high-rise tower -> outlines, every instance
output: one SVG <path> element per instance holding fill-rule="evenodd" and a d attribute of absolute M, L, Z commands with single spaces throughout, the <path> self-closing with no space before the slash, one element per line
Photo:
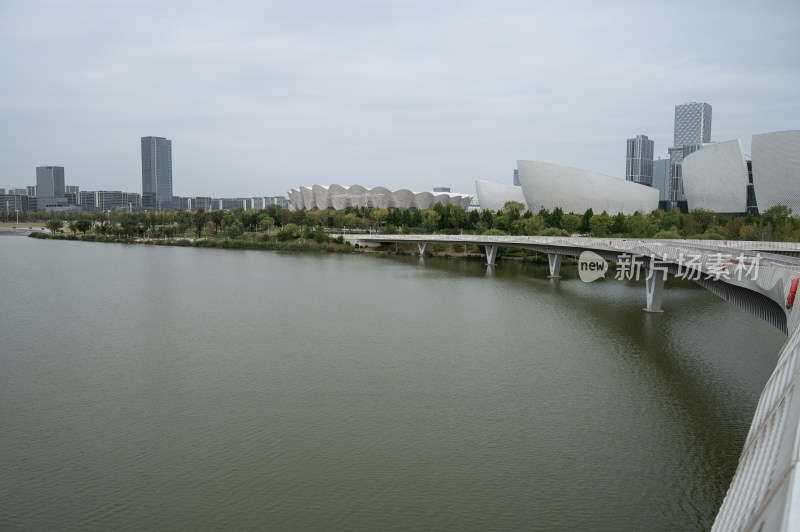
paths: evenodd
<path fill-rule="evenodd" d="M 66 206 L 64 178 L 64 167 L 54 166 L 36 167 L 36 185 L 38 200 L 37 205 L 38 211 L 45 211 L 49 209 Z"/>
<path fill-rule="evenodd" d="M 683 191 L 682 172 L 681 165 L 684 157 L 699 148 L 701 144 L 711 142 L 712 105 L 705 103 L 691 102 L 675 106 L 674 136 L 673 147 L 668 149 L 670 160 L 670 169 L 668 193 L 668 198 L 676 207 L 678 201 L 686 201 Z"/>
<path fill-rule="evenodd" d="M 674 139 L 673 146 L 677 147 L 694 144 L 709 143 L 711 135 L 712 111 L 712 106 L 706 103 L 701 103 L 691 102 L 675 106 L 674 133 Z"/>
<path fill-rule="evenodd" d="M 634 138 L 627 139 L 626 174 L 626 180 L 635 182 L 649 186 L 652 186 L 653 172 L 653 162 L 654 142 L 645 135 L 638 135 Z"/>
<path fill-rule="evenodd" d="M 148 136 L 141 138 L 142 172 L 142 207 L 147 210 L 154 211 L 166 211 L 172 209 L 172 159 L 171 140 L 165 138 Z"/>

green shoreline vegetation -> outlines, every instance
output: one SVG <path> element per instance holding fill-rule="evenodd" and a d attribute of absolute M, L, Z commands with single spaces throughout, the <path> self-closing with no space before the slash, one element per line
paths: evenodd
<path fill-rule="evenodd" d="M 329 238 L 327 242 L 323 243 L 301 239 L 282 242 L 274 240 L 265 240 L 263 236 L 259 238 L 232 239 L 224 237 L 218 237 L 158 239 L 136 239 L 92 234 L 82 235 L 59 233 L 48 233 L 33 231 L 27 236 L 39 239 L 151 245 L 206 248 L 276 251 L 290 251 L 336 253 L 361 253 L 381 255 L 419 255 L 417 244 L 400 243 L 374 247 L 364 247 L 346 242 L 341 238 Z M 426 252 L 426 256 L 433 256 L 442 258 L 474 260 L 485 260 L 483 246 L 472 246 L 441 244 L 432 244 Z M 502 248 L 498 254 L 498 259 L 513 260 L 538 263 L 548 263 L 543 255 L 528 250 Z"/>
<path fill-rule="evenodd" d="M 31 237 L 90 241 L 235 249 L 286 250 L 323 252 L 363 252 L 417 254 L 416 244 L 402 244 L 365 249 L 331 237 L 329 233 L 440 234 L 459 234 L 557 236 L 583 235 L 596 237 L 731 240 L 800 241 L 800 219 L 786 206 L 774 206 L 760 215 L 728 216 L 697 209 L 685 215 L 676 209 L 668 213 L 658 210 L 645 214 L 594 214 L 590 208 L 584 214 L 564 213 L 559 207 L 550 212 L 543 208 L 535 215 L 518 202 L 509 202 L 499 211 L 467 211 L 459 206 L 436 204 L 433 208 L 422 210 L 351 207 L 343 210 L 291 211 L 274 206 L 258 211 L 246 211 L 240 208 L 229 211 L 172 211 L 161 213 L 135 212 L 60 213 L 20 212 L 18 227 L 30 226 L 32 222 L 43 223 L 50 233 L 32 232 Z M 432 255 L 481 259 L 483 255 L 482 248 L 475 246 L 437 244 L 430 246 Z M 541 261 L 534 252 L 503 248 L 502 256 L 524 260 Z"/>

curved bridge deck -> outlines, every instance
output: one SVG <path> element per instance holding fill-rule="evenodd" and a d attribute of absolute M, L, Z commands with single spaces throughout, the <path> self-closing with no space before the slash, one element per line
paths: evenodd
<path fill-rule="evenodd" d="M 548 254 L 551 277 L 558 277 L 562 255 L 579 256 L 587 250 L 609 261 L 637 261 L 647 271 L 646 310 L 660 311 L 664 276 L 690 272 L 693 280 L 732 304 L 764 319 L 787 334 L 788 338 L 777 358 L 777 364 L 762 393 L 749 431 L 736 473 L 712 529 L 716 531 L 800 531 L 800 476 L 797 465 L 800 460 L 800 393 L 795 389 L 800 371 L 800 310 L 786 310 L 786 301 L 793 279 L 800 278 L 800 244 L 767 242 L 631 239 L 563 237 L 456 235 L 343 235 L 346 240 L 361 243 L 417 243 L 422 254 L 429 244 L 442 243 L 485 246 L 488 264 L 493 264 L 499 247 L 524 248 Z"/>

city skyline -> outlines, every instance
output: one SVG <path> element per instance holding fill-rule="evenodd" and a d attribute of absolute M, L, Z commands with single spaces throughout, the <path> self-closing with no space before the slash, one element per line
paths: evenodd
<path fill-rule="evenodd" d="M 176 195 L 247 196 L 255 194 L 285 194 L 299 184 L 323 181 L 422 190 L 448 185 L 454 192 L 472 193 L 475 179 L 509 182 L 517 159 L 545 160 L 624 179 L 622 141 L 640 132 L 654 141 L 654 156 L 666 157 L 673 140 L 673 105 L 697 100 L 714 104 L 714 142 L 741 138 L 749 155 L 751 135 L 798 128 L 800 108 L 795 89 L 800 83 L 799 38 L 794 26 L 800 6 L 788 1 L 758 5 L 721 3 L 653 5 L 632 11 L 626 2 L 535 5 L 520 2 L 374 5 L 349 1 L 333 6 L 317 2 L 270 5 L 236 1 L 231 8 L 204 3 L 105 5 L 80 1 L 67 5 L 11 1 L 0 6 L 0 45 L 6 51 L 0 95 L 0 145 L 4 146 L 0 179 L 8 187 L 30 185 L 32 167 L 57 164 L 68 168 L 69 180 L 89 189 L 138 190 L 141 174 L 138 138 L 153 132 L 176 141 L 173 174 Z M 629 28 L 638 26 L 648 20 L 648 41 L 631 48 Z M 53 39 L 38 39 L 35 27 L 53 27 Z"/>

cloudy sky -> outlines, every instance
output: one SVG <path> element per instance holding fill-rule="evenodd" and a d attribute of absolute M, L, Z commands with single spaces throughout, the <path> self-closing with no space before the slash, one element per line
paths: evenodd
<path fill-rule="evenodd" d="M 140 137 L 151 135 L 172 139 L 175 195 L 245 196 L 282 195 L 295 186 L 333 183 L 429 190 L 434 186 L 450 186 L 454 192 L 474 192 L 475 179 L 510 183 L 518 159 L 538 160 L 624 177 L 625 139 L 643 133 L 655 141 L 656 154 L 666 157 L 673 135 L 674 104 L 700 100 L 713 106 L 712 140 L 742 139 L 748 154 L 751 134 L 800 128 L 800 3 L 795 0 L 683 2 L 402 0 L 182 1 L 73 0 L 69 1 L 0 0 L 0 188 L 35 184 L 35 166 L 64 165 L 67 182 L 84 190 L 111 189 L 141 192 Z"/>

